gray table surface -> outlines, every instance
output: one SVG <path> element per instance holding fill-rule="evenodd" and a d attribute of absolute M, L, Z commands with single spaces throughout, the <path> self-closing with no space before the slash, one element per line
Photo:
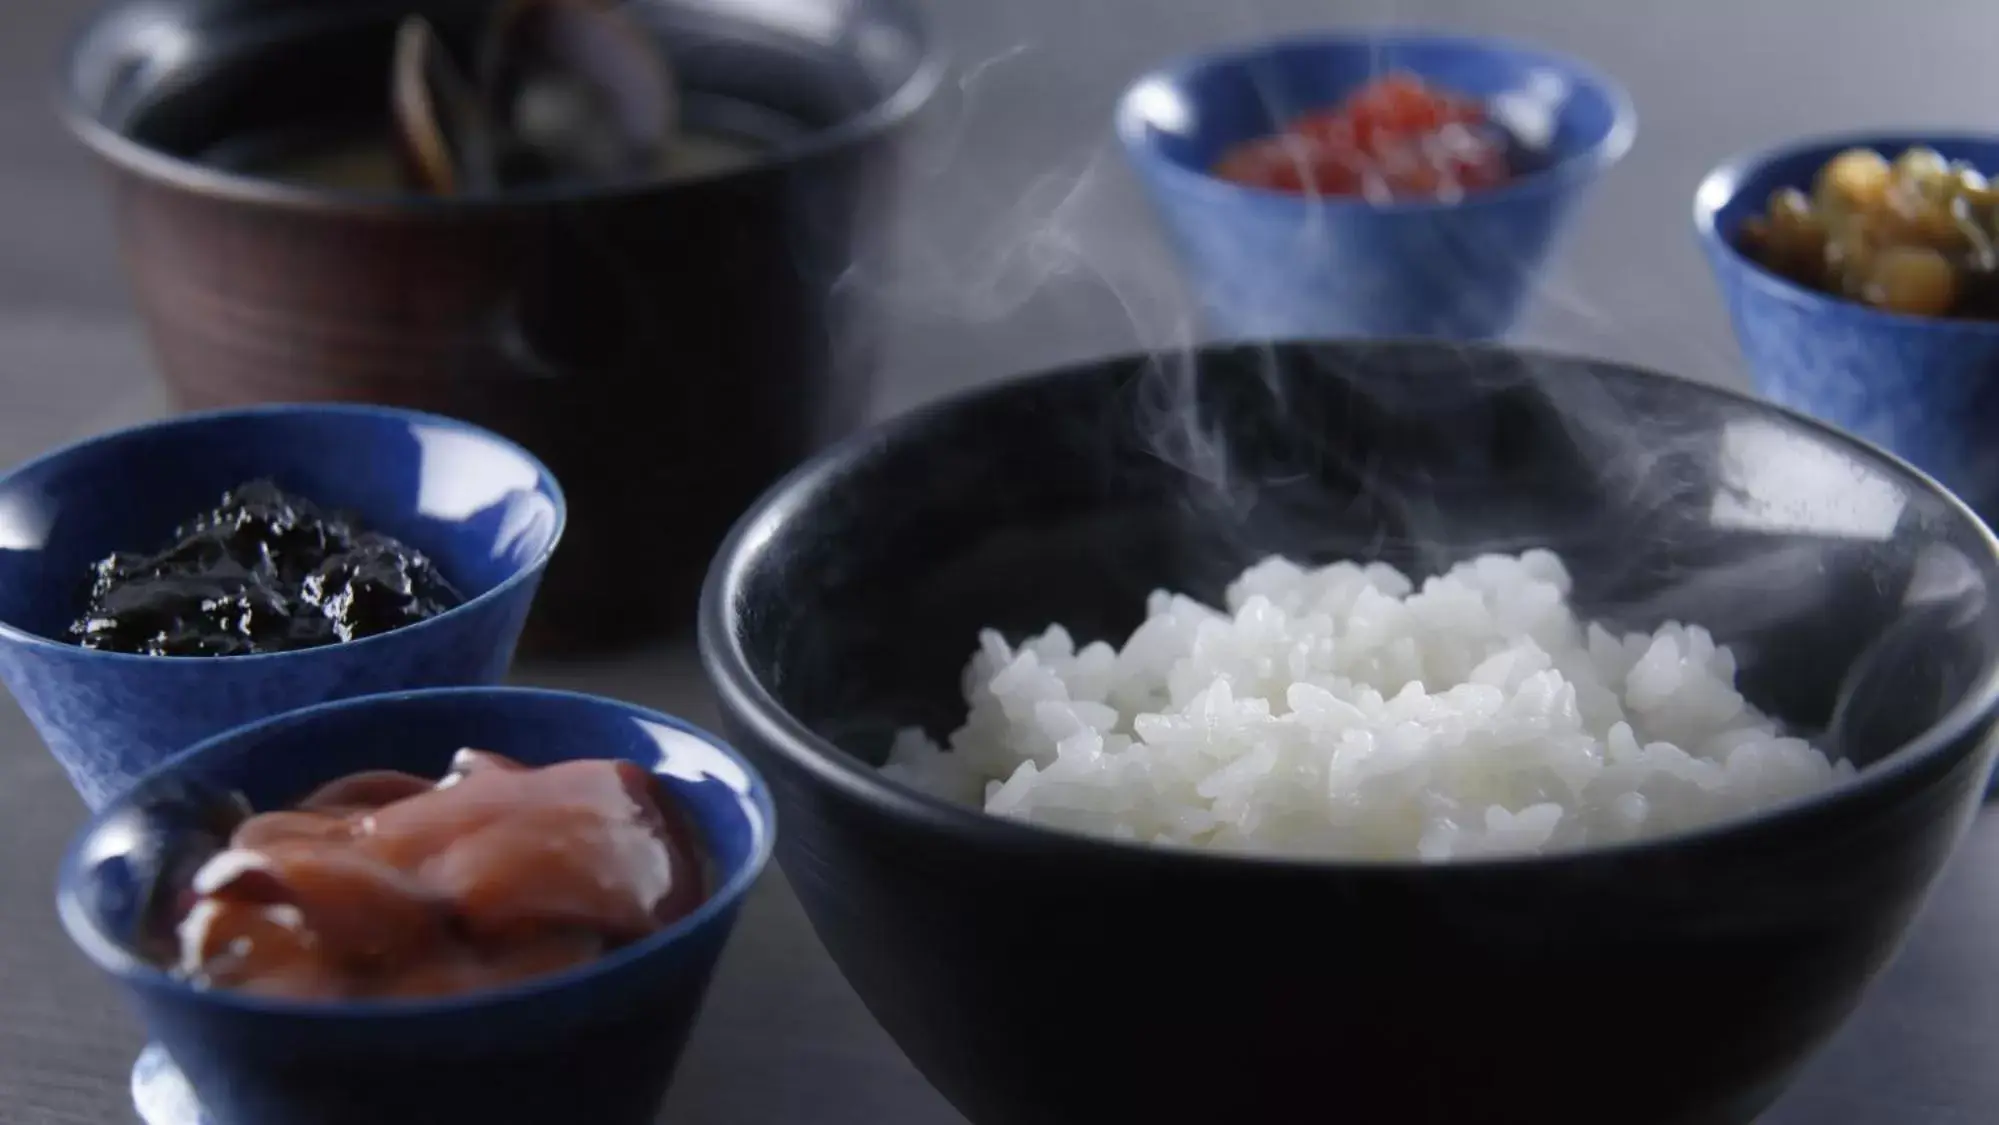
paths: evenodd
<path fill-rule="evenodd" d="M 1999 38 L 1999 7 L 1988 0 L 1735 0 L 1506 0 L 935 0 L 936 22 L 959 62 L 907 188 L 905 251 L 881 285 L 897 311 L 876 409 L 884 413 L 985 379 L 1079 357 L 1182 340 L 1187 326 L 1171 267 L 1103 133 L 1122 80 L 1150 62 L 1203 43 L 1327 23 L 1394 23 L 1498 31 L 1582 54 L 1626 80 L 1642 110 L 1639 143 L 1583 220 L 1525 333 L 1529 340 L 1734 383 L 1740 367 L 1685 224 L 1691 191 L 1701 171 L 1729 152 L 1802 132 L 1894 124 L 1988 127 L 1999 84 L 1989 53 Z M 52 121 L 44 94 L 55 51 L 82 0 L 0 1 L 0 376 L 0 466 L 64 439 L 159 412 L 162 405 L 128 306 L 93 172 Z M 748 909 L 672 1094 L 667 1118 L 685 1125 L 731 1122 L 945 1125 L 958 1120 L 876 1026 L 820 948 L 782 879 L 773 872 Z M 1901 958 L 1769 1122 L 1971 1125 L 1999 1112 L 1999 814 L 1976 827 Z M 125 1077 L 139 1037 L 113 993 L 64 942 L 50 910 L 51 869 L 82 808 L 10 700 L 0 704 L 0 1123 L 129 1122 Z M 599 664 L 522 669 L 522 679 L 610 693 L 706 720 L 713 706 L 685 646 Z"/>

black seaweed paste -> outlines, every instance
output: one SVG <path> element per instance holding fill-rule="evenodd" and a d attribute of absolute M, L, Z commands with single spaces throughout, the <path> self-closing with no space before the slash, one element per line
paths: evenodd
<path fill-rule="evenodd" d="M 175 529 L 173 543 L 154 555 L 118 552 L 92 565 L 88 608 L 68 629 L 81 647 L 133 654 L 167 656 L 232 656 L 290 651 L 350 641 L 422 621 L 461 604 L 464 599 L 425 555 L 389 536 L 363 529 L 346 516 L 326 513 L 307 500 L 286 493 L 269 481 L 252 481 L 225 494 L 216 508 Z"/>

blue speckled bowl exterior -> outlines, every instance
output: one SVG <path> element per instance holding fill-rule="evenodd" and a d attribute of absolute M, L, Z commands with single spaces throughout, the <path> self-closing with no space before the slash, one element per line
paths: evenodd
<path fill-rule="evenodd" d="M 1117 125 L 1126 153 L 1176 248 L 1213 331 L 1232 338 L 1429 337 L 1471 340 L 1498 337 L 1513 328 L 1561 231 L 1599 176 L 1628 150 L 1635 133 L 1635 112 L 1621 88 L 1576 61 L 1532 48 L 1489 39 L 1388 32 L 1299 37 L 1199 56 L 1169 65 L 1137 80 L 1120 102 Z M 1230 145 L 1269 134 L 1298 113 L 1331 105 L 1388 69 L 1411 71 L 1442 87 L 1508 107 L 1544 132 L 1540 167 L 1509 185 L 1450 204 L 1373 205 L 1353 199 L 1316 200 L 1237 186 L 1212 177 L 1207 171 Z"/>
<path fill-rule="evenodd" d="M 1950 159 L 1965 159 L 1986 172 L 1999 172 L 1999 137 L 1868 134 L 1817 139 L 1728 161 L 1706 176 L 1696 195 L 1694 223 L 1758 391 L 1778 403 L 1811 414 L 1896 452 L 1936 477 L 1990 521 L 1999 513 L 1999 445 L 1991 437 L 1999 428 L 1999 323 L 1930 319 L 1893 315 L 1803 288 L 1761 268 L 1732 246 L 1743 221 L 1763 208 L 1772 192 L 1785 186 L 1808 189 L 1815 173 L 1831 156 L 1848 147 L 1871 147 L 1891 157 L 1914 144 L 1929 144 Z"/>
<path fill-rule="evenodd" d="M 740 905 L 771 853 L 775 824 L 769 794 L 754 769 L 720 740 L 682 721 L 612 700 L 554 691 L 491 687 L 399 693 L 305 709 L 205 741 L 140 781 L 83 829 L 63 861 L 57 906 L 70 935 L 87 954 L 126 986 L 151 1036 L 178 1064 L 213 1125 L 439 1125 L 640 1125 L 653 1120 Z M 282 805 L 343 774 L 378 767 L 441 777 L 456 748 L 487 748 L 538 766 L 582 758 L 625 758 L 648 768 L 687 815 L 710 862 L 712 895 L 696 912 L 655 935 L 584 966 L 503 989 L 439 1000 L 334 1004 L 283 1002 L 193 988 L 136 959 L 121 941 L 133 922 L 130 813 L 190 779 L 241 791 L 261 810 Z"/>
<path fill-rule="evenodd" d="M 543 570 L 562 533 L 566 506 L 553 476 L 523 449 L 485 431 L 442 417 L 376 407 L 288 405 L 190 415 L 94 438 L 31 461 L 0 479 L 0 675 L 86 802 L 98 809 L 147 770 L 199 740 L 270 715 L 329 700 L 410 688 L 495 683 L 504 676 Z M 84 650 L 59 639 L 87 596 L 88 564 L 115 550 L 150 550 L 166 542 L 175 524 L 211 507 L 225 490 L 260 476 L 331 508 L 342 509 L 424 551 L 469 598 L 466 604 L 421 624 L 347 644 L 273 655 L 209 659 L 141 657 Z"/>

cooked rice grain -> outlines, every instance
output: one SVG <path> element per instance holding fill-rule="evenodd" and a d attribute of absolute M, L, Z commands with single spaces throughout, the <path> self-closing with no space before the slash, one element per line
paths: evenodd
<path fill-rule="evenodd" d="M 1343 562 L 1311 570 L 1274 556 L 1246 570 L 1226 591 L 1227 614 L 1180 595 L 1153 593 L 1146 620 L 1119 650 L 1099 641 L 1081 646 L 1059 624 L 1015 647 L 988 629 L 962 678 L 969 716 L 944 750 L 917 729 L 900 733 L 883 770 L 890 777 L 1003 817 L 1122 839 L 1288 855 L 1425 860 L 1570 849 L 1674 832 L 1817 791 L 1851 772 L 1756 710 L 1735 689 L 1736 659 L 1703 628 L 1675 623 L 1620 637 L 1578 621 L 1568 603 L 1570 576 L 1554 553 L 1534 549 L 1518 556 L 1484 555 L 1416 586 L 1392 566 Z"/>

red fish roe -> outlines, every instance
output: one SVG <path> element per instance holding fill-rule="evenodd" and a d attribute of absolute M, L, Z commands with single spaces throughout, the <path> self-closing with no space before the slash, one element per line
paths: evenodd
<path fill-rule="evenodd" d="M 1406 200 L 1450 201 L 1504 184 L 1510 176 L 1504 137 L 1489 121 L 1483 105 L 1474 100 L 1430 87 L 1416 76 L 1397 73 L 1376 80 L 1331 109 L 1315 111 L 1293 120 L 1280 133 L 1239 144 L 1224 155 L 1213 170 L 1218 177 L 1243 185 L 1286 193 L 1365 198 L 1379 203 Z"/>

